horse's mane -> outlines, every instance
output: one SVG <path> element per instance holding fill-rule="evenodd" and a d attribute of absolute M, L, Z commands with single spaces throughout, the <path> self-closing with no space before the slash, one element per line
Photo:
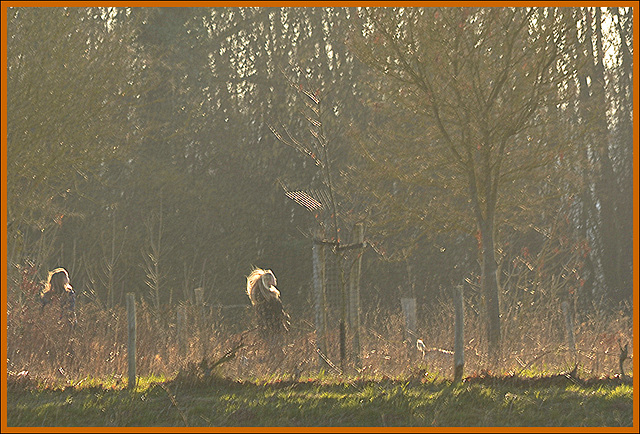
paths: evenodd
<path fill-rule="evenodd" d="M 61 267 L 53 270 L 48 273 L 48 277 L 43 289 L 39 294 L 39 298 L 42 309 L 53 300 L 55 296 L 60 297 L 62 306 L 67 305 L 73 316 L 72 325 L 78 322 L 75 317 L 75 293 L 69 279 L 68 271 Z"/>
<path fill-rule="evenodd" d="M 271 275 L 275 285 L 276 279 L 271 270 L 266 270 L 258 268 L 255 268 L 247 278 L 247 284 L 246 291 L 253 305 L 255 305 L 262 301 L 266 300 L 268 297 L 279 298 L 279 292 L 276 287 L 272 285 L 268 289 L 263 283 L 262 278 L 267 274 Z"/>
<path fill-rule="evenodd" d="M 65 268 L 60 267 L 53 270 L 48 273 L 48 277 L 44 287 L 43 293 L 53 292 L 54 293 L 59 294 L 73 290 L 72 287 L 69 283 L 69 278 L 68 273 Z"/>

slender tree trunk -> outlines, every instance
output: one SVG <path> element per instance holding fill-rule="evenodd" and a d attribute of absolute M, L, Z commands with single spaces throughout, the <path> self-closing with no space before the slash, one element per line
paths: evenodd
<path fill-rule="evenodd" d="M 500 320 L 499 294 L 497 276 L 497 263 L 495 257 L 494 230 L 494 223 L 492 218 L 482 223 L 480 230 L 482 242 L 482 291 L 485 299 L 486 307 L 487 321 L 486 325 L 487 329 L 488 349 L 489 360 L 490 364 L 496 364 L 500 351 L 501 339 Z"/>
<path fill-rule="evenodd" d="M 499 356 L 501 339 L 500 324 L 499 291 L 497 277 L 497 263 L 495 257 L 495 213 L 497 201 L 498 168 L 493 175 L 488 154 L 485 147 L 485 153 L 481 156 L 484 160 L 484 171 L 478 176 L 474 170 L 469 171 L 469 183 L 472 206 L 480 233 L 480 250 L 482 258 L 481 281 L 482 292 L 485 304 L 486 322 L 486 328 L 488 344 L 489 365 L 495 365 Z"/>

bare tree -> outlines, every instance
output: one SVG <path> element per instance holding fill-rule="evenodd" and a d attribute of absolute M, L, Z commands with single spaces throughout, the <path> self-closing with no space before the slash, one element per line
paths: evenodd
<path fill-rule="evenodd" d="M 395 158 L 393 142 L 379 143 L 389 148 L 381 153 L 369 152 L 368 156 L 379 164 L 405 168 L 396 181 L 427 179 L 419 188 L 440 188 L 462 201 L 476 227 L 480 250 L 482 292 L 486 309 L 490 360 L 495 361 L 500 349 L 500 313 L 496 255 L 496 234 L 500 199 L 510 187 L 526 188 L 519 182 L 557 159 L 560 145 L 535 135 L 535 128 L 546 119 L 546 111 L 562 102 L 561 87 L 573 71 L 559 66 L 570 48 L 564 38 L 571 24 L 554 8 L 367 8 L 360 11 L 360 18 L 350 36 L 352 46 L 359 58 L 379 73 L 376 85 L 384 97 L 383 102 L 393 111 L 404 109 L 411 113 L 417 121 L 403 129 L 414 132 L 407 158 Z M 470 223 L 467 216 L 459 216 L 462 225 Z M 414 209 L 409 203 L 408 212 Z"/>

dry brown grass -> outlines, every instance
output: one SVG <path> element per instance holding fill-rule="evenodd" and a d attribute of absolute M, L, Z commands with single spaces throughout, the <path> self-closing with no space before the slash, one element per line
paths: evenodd
<path fill-rule="evenodd" d="M 157 313 L 148 304 L 140 302 L 137 309 L 137 371 L 139 376 L 157 375 L 168 378 L 204 360 L 215 361 L 232 348 L 242 345 L 232 360 L 222 365 L 224 376 L 240 379 L 261 379 L 278 377 L 309 378 L 318 377 L 318 364 L 313 326 L 306 318 L 314 318 L 311 314 L 292 318 L 292 329 L 279 348 L 271 348 L 259 339 L 253 328 L 250 309 L 231 312 L 213 309 L 208 311 L 203 320 L 199 317 L 201 310 L 187 305 L 187 338 L 184 346 L 178 340 L 176 325 L 176 307 L 169 307 Z M 78 325 L 75 330 L 59 318 L 59 312 L 55 307 L 42 313 L 36 304 L 8 305 L 7 342 L 8 372 L 29 371 L 29 376 L 54 380 L 77 380 L 88 377 L 101 378 L 127 375 L 127 317 L 124 307 L 104 310 L 91 303 L 78 306 Z M 429 374 L 447 378 L 453 378 L 453 359 L 451 355 L 433 351 L 426 357 L 406 343 L 402 313 L 365 312 L 361 334 L 361 367 L 356 370 L 349 341 L 345 370 L 348 375 L 395 378 L 426 370 Z M 500 366 L 492 369 L 497 373 L 533 374 L 554 373 L 573 368 L 574 360 L 565 343 L 562 313 L 559 307 L 539 306 L 503 319 L 503 344 Z M 629 355 L 633 354 L 632 318 L 621 313 L 594 313 L 580 317 L 575 328 L 577 356 L 581 376 L 591 377 L 618 373 L 619 342 L 629 343 Z M 431 348 L 453 350 L 453 306 L 446 301 L 424 309 L 416 334 Z M 465 314 L 465 374 L 470 375 L 488 370 L 482 318 L 467 307 Z M 336 367 L 340 368 L 338 332 L 336 327 L 329 330 L 327 356 Z M 627 361 L 624 372 L 632 375 L 632 362 Z"/>

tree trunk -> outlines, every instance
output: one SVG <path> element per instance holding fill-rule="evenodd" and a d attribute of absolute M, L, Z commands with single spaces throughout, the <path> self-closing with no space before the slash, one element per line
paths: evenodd
<path fill-rule="evenodd" d="M 497 277 L 497 263 L 495 257 L 495 217 L 497 201 L 497 191 L 499 176 L 499 163 L 492 168 L 490 161 L 489 147 L 485 145 L 490 142 L 485 139 L 483 146 L 479 147 L 482 170 L 478 173 L 474 170 L 469 171 L 469 183 L 472 206 L 480 233 L 480 250 L 482 258 L 481 275 L 481 288 L 485 303 L 486 325 L 489 364 L 495 366 L 500 352 L 500 343 L 501 339 L 500 324 L 499 292 Z"/>
<path fill-rule="evenodd" d="M 480 227 L 482 244 L 482 275 L 481 280 L 482 286 L 482 290 L 486 303 L 488 351 L 489 360 L 490 364 L 496 364 L 500 351 L 500 344 L 501 340 L 500 321 L 499 294 L 497 278 L 497 264 L 495 258 L 494 233 L 494 226 L 493 219 L 485 221 Z"/>

